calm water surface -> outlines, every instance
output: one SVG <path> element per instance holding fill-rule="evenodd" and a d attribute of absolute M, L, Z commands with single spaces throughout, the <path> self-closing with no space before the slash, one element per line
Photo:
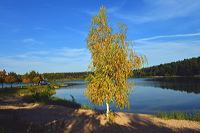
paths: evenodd
<path fill-rule="evenodd" d="M 158 78 L 154 79 L 144 78 L 131 78 L 133 79 L 129 79 L 129 82 L 135 84 L 129 98 L 130 102 L 130 107 L 129 109 L 120 110 L 126 112 L 143 113 L 149 113 L 149 114 L 158 112 L 163 111 L 190 111 L 200 109 L 200 79 L 198 78 Z M 64 88 L 58 89 L 55 95 L 56 96 L 62 98 L 71 100 L 71 96 L 69 95 L 73 95 L 77 102 L 82 104 L 86 104 L 92 107 L 93 108 L 101 109 L 105 109 L 105 106 L 100 107 L 96 106 L 89 102 L 87 98 L 84 95 L 84 91 L 86 87 L 85 81 L 81 80 L 77 80 L 75 81 L 64 81 L 67 83 L 73 83 L 77 85 L 75 85 Z M 111 109 L 115 111 L 121 111 L 117 109 L 112 105 L 111 104 Z"/>

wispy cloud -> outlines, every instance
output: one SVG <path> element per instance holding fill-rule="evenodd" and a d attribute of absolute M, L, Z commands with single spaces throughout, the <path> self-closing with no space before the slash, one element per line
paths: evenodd
<path fill-rule="evenodd" d="M 148 41 L 142 42 L 141 42 L 134 47 L 137 52 L 144 54 L 147 58 L 149 64 L 147 65 L 150 66 L 157 65 L 170 62 L 184 59 L 193 57 L 197 57 L 200 56 L 200 40 L 198 41 L 175 41 L 177 42 L 172 41 L 160 42 L 156 41 L 146 42 Z"/>
<path fill-rule="evenodd" d="M 107 7 L 106 8 L 108 13 L 112 14 L 116 12 L 117 12 L 123 8 L 127 1 L 128 0 L 121 0 L 120 3 L 116 3 L 118 4 L 113 6 Z M 85 13 L 91 16 L 93 16 L 97 14 L 98 12 L 98 10 L 89 10 L 87 9 L 82 12 Z"/>
<path fill-rule="evenodd" d="M 145 0 L 146 4 L 148 4 L 150 8 L 149 8 L 147 12 L 143 15 L 141 16 L 145 16 L 151 18 L 151 21 L 158 20 L 165 20 L 180 17 L 184 17 L 190 15 L 195 12 L 200 10 L 199 5 L 200 7 L 200 1 L 194 0 L 183 0 L 185 1 L 179 0 L 169 0 L 165 1 L 161 0 Z"/>
<path fill-rule="evenodd" d="M 85 32 L 71 27 L 65 26 L 64 29 L 65 29 L 72 32 L 76 33 L 80 35 L 86 36 L 88 34 Z"/>
<path fill-rule="evenodd" d="M 122 9 L 125 5 L 127 1 L 128 0 L 121 0 L 119 4 L 111 7 L 108 7 L 107 10 L 108 13 L 114 13 Z"/>
<path fill-rule="evenodd" d="M 27 72 L 25 71 L 36 70 L 42 72 L 57 72 L 76 71 L 86 71 L 87 69 L 87 65 L 89 64 L 89 60 L 90 58 L 88 50 L 84 48 L 79 48 L 81 49 L 75 48 L 68 48 L 64 47 L 64 48 L 42 51 L 30 51 L 12 56 L 0 56 L 0 68 L 5 68 L 9 70 L 7 71 L 16 71 L 22 73 Z"/>
<path fill-rule="evenodd" d="M 37 57 L 42 58 L 40 57 L 45 56 L 51 53 L 48 51 L 29 51 L 31 52 L 27 52 L 22 54 L 15 55 L 14 57 L 21 58 L 39 58 Z M 13 57 L 12 55 L 11 57 Z"/>
<path fill-rule="evenodd" d="M 22 40 L 23 43 L 29 45 L 40 45 L 44 43 L 44 42 L 36 40 L 37 39 L 31 38 L 26 38 Z"/>
<path fill-rule="evenodd" d="M 127 20 L 131 22 L 138 23 L 144 23 L 148 22 L 157 21 L 167 20 L 175 18 L 184 17 L 200 12 L 200 7 L 199 9 L 200 3 L 200 1 L 198 0 L 154 0 L 146 0 L 142 1 L 144 2 L 143 6 L 141 6 L 140 12 L 136 12 L 133 8 L 133 10 L 129 10 L 129 12 L 125 12 L 122 10 L 125 4 L 125 2 L 120 5 L 111 7 L 108 8 L 108 13 L 119 19 L 122 19 Z M 87 11 L 85 12 L 93 16 L 96 12 L 94 11 Z"/>
<path fill-rule="evenodd" d="M 37 26 L 32 29 L 34 30 L 46 30 L 46 28 L 38 26 Z"/>
<path fill-rule="evenodd" d="M 198 33 L 192 33 L 184 34 L 180 34 L 166 35 L 162 35 L 150 37 L 138 39 L 134 41 L 138 42 L 141 41 L 146 41 L 159 39 L 164 38 L 170 38 L 183 37 L 187 37 L 200 36 L 200 32 L 196 32 Z"/>
<path fill-rule="evenodd" d="M 48 59 L 48 60 L 52 58 L 57 58 L 57 59 L 61 58 L 65 58 L 65 60 L 69 60 L 73 61 L 75 59 L 80 59 L 80 60 L 84 58 L 89 56 L 88 51 L 87 49 L 83 48 L 68 48 L 64 47 L 64 48 L 49 50 L 37 51 L 29 51 L 25 53 L 19 54 L 12 56 L 5 56 L 9 58 L 26 59 L 24 60 L 29 59 L 37 59 L 41 60 L 46 59 L 44 60 Z"/>
<path fill-rule="evenodd" d="M 127 20 L 131 22 L 137 23 L 141 23 L 148 22 L 153 20 L 153 18 L 148 16 L 144 16 L 140 15 L 142 16 L 138 15 L 128 14 L 121 13 L 117 12 L 119 13 L 113 13 L 113 16 L 119 19 Z"/>
<path fill-rule="evenodd" d="M 87 50 L 83 48 L 76 49 L 74 48 L 75 49 L 67 48 L 61 48 L 63 49 L 56 50 L 57 55 L 59 55 L 65 57 L 79 57 L 87 54 Z"/>
<path fill-rule="evenodd" d="M 181 60 L 187 58 L 195 57 L 200 56 L 200 38 L 197 36 L 200 36 L 200 33 L 189 33 L 187 34 L 181 34 L 169 35 L 155 36 L 147 38 L 143 38 L 135 40 L 135 43 L 134 48 L 135 48 L 137 52 L 145 54 L 148 60 L 149 64 L 149 66 L 161 64 L 174 61 Z"/>

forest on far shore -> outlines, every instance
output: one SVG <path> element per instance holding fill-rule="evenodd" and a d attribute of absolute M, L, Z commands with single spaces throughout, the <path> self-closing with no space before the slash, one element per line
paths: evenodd
<path fill-rule="evenodd" d="M 163 64 L 162 64 L 155 66 L 144 68 L 136 70 L 133 70 L 133 75 L 130 77 L 140 77 L 159 76 L 199 76 L 200 74 L 200 57 L 193 57 L 195 58 L 186 59 L 179 61 Z M 87 77 L 87 75 L 91 72 L 75 72 L 71 73 L 44 73 L 43 76 L 48 79 L 83 79 Z"/>
<path fill-rule="evenodd" d="M 133 76 L 131 77 L 141 77 L 158 76 L 200 76 L 200 57 L 192 57 L 194 58 L 186 59 L 179 61 L 163 64 L 162 64 L 155 66 L 144 68 L 136 70 L 133 71 Z"/>

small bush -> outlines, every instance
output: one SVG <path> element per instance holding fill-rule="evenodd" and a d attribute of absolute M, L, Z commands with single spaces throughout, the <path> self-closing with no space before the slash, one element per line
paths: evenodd
<path fill-rule="evenodd" d="M 54 93 L 55 95 L 55 90 L 53 89 L 49 86 L 34 86 L 30 88 L 30 90 L 32 94 L 32 98 L 36 101 L 43 101 L 48 100 Z"/>

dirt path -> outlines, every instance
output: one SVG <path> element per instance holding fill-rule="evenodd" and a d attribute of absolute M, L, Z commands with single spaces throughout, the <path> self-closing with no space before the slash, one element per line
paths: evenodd
<path fill-rule="evenodd" d="M 7 102 L 0 99 L 0 127 L 3 128 L 6 133 L 23 133 L 27 132 L 42 133 L 50 132 L 55 133 L 88 133 L 92 132 L 97 133 L 133 133 L 131 132 L 140 133 L 158 133 L 183 132 L 187 133 L 200 132 L 200 123 L 191 121 L 181 120 L 165 120 L 154 117 L 150 115 L 137 114 L 127 113 L 122 113 L 120 112 L 116 113 L 116 117 L 113 123 L 106 122 L 104 115 L 90 110 L 76 109 L 69 108 L 61 106 L 53 105 L 41 105 L 33 103 L 24 103 L 18 99 L 10 99 L 11 103 L 7 98 Z M 19 104 L 12 104 L 17 103 Z"/>

